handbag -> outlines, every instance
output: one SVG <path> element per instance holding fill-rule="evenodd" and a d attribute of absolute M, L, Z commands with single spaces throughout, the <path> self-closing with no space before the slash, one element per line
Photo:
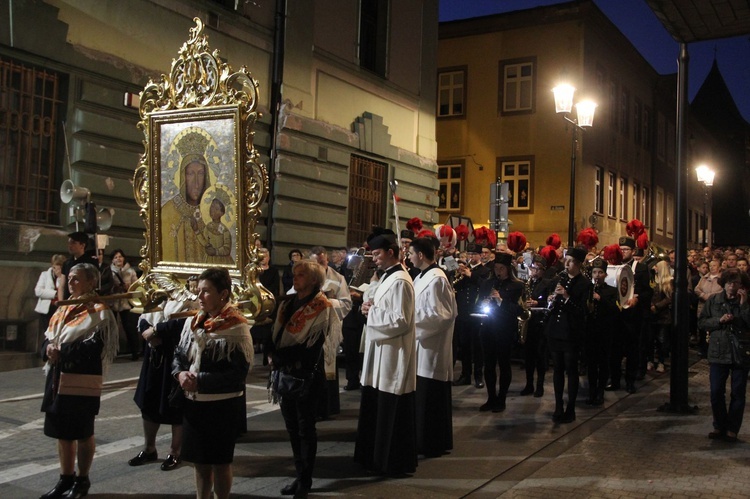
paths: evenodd
<path fill-rule="evenodd" d="M 58 394 L 63 395 L 68 395 L 94 397 L 101 397 L 103 382 L 103 375 L 81 374 L 62 372 L 60 374 L 58 389 Z"/>
<path fill-rule="evenodd" d="M 281 370 L 274 370 L 271 375 L 273 379 L 272 385 L 277 396 L 289 400 L 298 400 L 304 398 L 309 395 L 312 384 L 314 380 L 315 370 L 297 370 L 293 372 Z"/>
<path fill-rule="evenodd" d="M 728 334 L 731 348 L 732 366 L 741 369 L 746 369 L 750 368 L 750 334 L 738 331 L 733 328 Z"/>

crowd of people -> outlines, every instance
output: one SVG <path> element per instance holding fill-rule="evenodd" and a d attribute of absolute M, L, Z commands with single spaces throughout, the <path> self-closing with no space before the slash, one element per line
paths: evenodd
<path fill-rule="evenodd" d="M 644 255 L 644 240 L 636 231 L 599 250 L 596 237 L 580 234 L 576 247 L 564 248 L 555 233 L 541 247 L 531 248 L 522 233 L 511 233 L 506 243 L 496 243 L 489 231 L 475 230 L 472 241 L 459 242 L 449 231 L 416 231 L 409 228 L 399 234 L 378 228 L 367 238 L 368 257 L 353 260 L 372 264 L 369 282 L 359 282 L 362 268 L 349 264 L 347 248 L 292 250 L 281 274 L 270 264 L 268 251 L 261 248 L 261 283 L 276 296 L 277 308 L 270 318 L 249 324 L 232 301 L 232 281 L 226 268 L 209 268 L 185 282 L 187 292 L 166 302 L 160 311 L 130 317 L 128 300 L 97 300 L 98 295 L 125 292 L 137 278 L 121 249 L 112 252 L 110 265 L 86 253 L 88 235 L 70 234 L 68 259 L 58 254 L 37 282 L 38 312 L 45 318 L 43 353 L 47 374 L 44 402 L 45 434 L 58 440 L 61 473 L 58 483 L 42 499 L 85 497 L 94 450 L 94 418 L 98 411 L 102 379 L 123 335 L 133 358 L 144 357 L 134 400 L 142 414 L 144 446 L 127 464 L 135 467 L 158 459 L 155 436 L 162 423 L 172 426 L 170 449 L 160 468 L 166 472 L 186 461 L 194 464 L 197 498 L 227 498 L 231 489 L 234 446 L 238 436 L 247 431 L 245 379 L 258 352 L 269 372 L 269 398 L 279 405 L 290 440 L 296 475 L 279 493 L 304 499 L 312 488 L 317 442 L 316 423 L 339 413 L 338 354 L 343 353 L 347 391 L 362 390 L 353 459 L 369 471 L 392 477 L 415 473 L 419 456 L 438 457 L 453 449 L 452 386 L 472 385 L 488 394 L 478 411 L 505 412 L 513 373 L 511 359 L 521 359 L 526 380 L 519 396 L 544 397 L 544 379 L 551 363 L 555 405 L 552 420 L 556 425 L 575 422 L 581 374 L 585 376 L 586 405 L 603 405 L 606 391 L 625 390 L 632 394 L 647 372 L 665 373 L 673 337 L 674 255 Z M 747 256 L 743 248 L 688 252 L 692 342 L 709 364 L 714 429 L 708 437 L 734 442 L 742 424 L 748 369 L 731 354 L 734 338 L 750 329 Z M 628 266 L 632 281 L 613 279 L 614 271 Z M 726 402 L 726 380 L 732 379 L 729 407 Z"/>

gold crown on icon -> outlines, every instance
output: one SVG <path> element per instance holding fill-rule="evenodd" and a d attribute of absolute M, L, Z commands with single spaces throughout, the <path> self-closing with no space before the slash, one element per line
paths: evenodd
<path fill-rule="evenodd" d="M 179 140 L 176 146 L 180 154 L 183 158 L 199 156 L 204 157 L 208 145 L 210 141 L 210 137 L 204 131 L 193 128 L 185 131 L 183 136 Z"/>

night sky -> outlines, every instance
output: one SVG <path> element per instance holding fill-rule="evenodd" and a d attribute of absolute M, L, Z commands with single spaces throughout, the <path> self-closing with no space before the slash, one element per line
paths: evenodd
<path fill-rule="evenodd" d="M 743 117 L 750 122 L 750 35 L 747 36 L 692 43 L 687 46 L 690 57 L 689 68 L 689 97 L 691 101 L 705 79 L 716 56 L 721 72 Z M 671 37 L 644 0 L 593 0 L 596 4 L 634 45 L 659 74 L 676 73 L 679 45 Z M 440 21 L 446 21 L 494 14 L 565 2 L 558 0 L 440 0 Z"/>

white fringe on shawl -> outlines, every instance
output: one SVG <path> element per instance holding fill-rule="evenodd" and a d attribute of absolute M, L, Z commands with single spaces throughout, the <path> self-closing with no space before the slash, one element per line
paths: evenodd
<path fill-rule="evenodd" d="M 119 331 L 116 320 L 108 306 L 103 303 L 92 302 L 87 304 L 69 305 L 62 306 L 57 309 L 50 321 L 50 325 L 45 334 L 50 343 L 58 347 L 63 344 L 79 340 L 87 340 L 98 335 L 103 344 L 102 355 L 102 373 L 106 375 L 108 368 L 116 356 L 119 344 Z M 45 375 L 49 372 L 52 364 L 48 361 L 43 368 Z"/>
<path fill-rule="evenodd" d="M 230 359 L 232 354 L 236 351 L 243 355 L 252 369 L 254 358 L 254 348 L 249 326 L 246 320 L 242 317 L 243 322 L 224 328 L 220 328 L 212 332 L 208 332 L 200 325 L 194 330 L 192 325 L 196 318 L 186 320 L 178 346 L 187 353 L 187 358 L 191 363 L 189 371 L 195 373 L 200 372 L 201 359 L 206 350 L 210 351 L 211 359 L 215 361 L 226 359 Z M 221 315 L 229 313 L 233 314 L 240 314 L 235 310 L 230 312 L 229 307 L 235 307 L 231 304 L 227 304 L 222 310 Z"/>

